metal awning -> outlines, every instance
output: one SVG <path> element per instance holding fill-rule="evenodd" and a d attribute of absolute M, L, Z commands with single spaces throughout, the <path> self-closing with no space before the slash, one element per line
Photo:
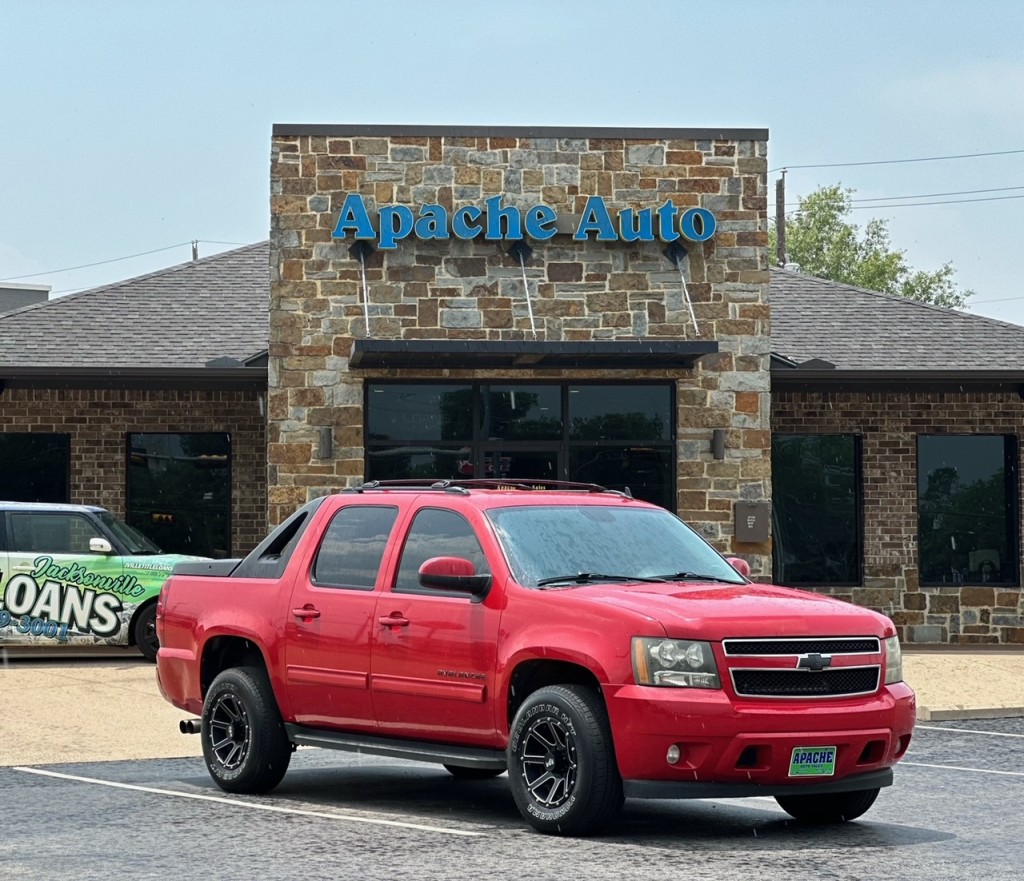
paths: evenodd
<path fill-rule="evenodd" d="M 356 339 L 352 345 L 349 368 L 496 369 L 567 368 L 578 369 L 617 369 L 661 367 L 692 368 L 701 355 L 718 353 L 718 341 L 661 341 L 639 340 L 587 341 L 402 340 Z"/>

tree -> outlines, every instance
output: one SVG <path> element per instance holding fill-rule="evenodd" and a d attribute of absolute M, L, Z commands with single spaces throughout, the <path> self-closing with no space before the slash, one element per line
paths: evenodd
<path fill-rule="evenodd" d="M 945 307 L 963 309 L 974 292 L 960 289 L 953 280 L 954 268 L 948 261 L 939 269 L 931 272 L 912 269 L 906 262 L 904 250 L 892 250 L 886 221 L 877 218 L 869 221 L 862 231 L 847 219 L 852 209 L 852 189 L 842 189 L 839 184 L 819 189 L 799 200 L 799 206 L 794 216 L 787 219 L 785 230 L 787 260 L 799 264 L 801 271 L 818 277 Z M 770 231 L 770 253 L 774 255 L 777 249 L 777 232 L 773 227 Z"/>

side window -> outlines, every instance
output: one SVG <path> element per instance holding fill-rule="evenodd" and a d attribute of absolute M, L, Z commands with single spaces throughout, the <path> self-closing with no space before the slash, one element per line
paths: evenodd
<path fill-rule="evenodd" d="M 847 434 L 823 435 L 772 435 L 773 581 L 788 586 L 815 585 L 856 585 L 861 583 L 862 538 L 863 533 L 860 437 Z"/>
<path fill-rule="evenodd" d="M 410 528 L 402 553 L 401 561 L 395 585 L 394 592 L 419 592 L 424 590 L 418 579 L 419 568 L 428 559 L 438 556 L 449 556 L 462 557 L 472 561 L 478 574 L 489 574 L 489 568 L 481 546 L 469 522 L 459 514 L 445 510 L 426 508 L 417 513 Z"/>
<path fill-rule="evenodd" d="M 1017 439 L 1011 435 L 920 435 L 918 439 L 918 509 L 919 577 L 921 585 L 947 587 L 990 584 L 1017 585 L 1019 576 L 1018 567 L 1020 523 L 1018 512 Z"/>
<path fill-rule="evenodd" d="M 25 513 L 11 512 L 12 543 L 11 551 L 18 553 L 89 554 L 89 539 L 101 534 L 86 518 L 76 514 L 54 513 Z"/>
<path fill-rule="evenodd" d="M 397 507 L 352 505 L 339 510 L 333 517 L 325 533 L 313 564 L 312 579 L 316 585 L 369 590 L 373 589 L 391 530 L 397 517 Z"/>

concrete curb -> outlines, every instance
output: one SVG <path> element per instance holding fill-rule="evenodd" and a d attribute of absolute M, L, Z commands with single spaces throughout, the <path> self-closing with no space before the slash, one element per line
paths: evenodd
<path fill-rule="evenodd" d="M 994 719 L 1024 716 L 1024 707 L 965 708 L 935 709 L 919 705 L 917 718 L 918 722 L 933 721 L 952 721 L 976 719 Z"/>

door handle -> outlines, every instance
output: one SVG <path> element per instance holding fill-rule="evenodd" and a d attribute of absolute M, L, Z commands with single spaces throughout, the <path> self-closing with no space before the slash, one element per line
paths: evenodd
<path fill-rule="evenodd" d="M 319 618 L 321 614 L 319 610 L 310 605 L 300 608 L 294 608 L 291 613 L 296 617 L 304 619 L 312 619 Z"/>
<path fill-rule="evenodd" d="M 398 613 L 395 613 L 390 616 L 382 616 L 378 618 L 379 622 L 382 626 L 393 627 L 404 627 L 409 625 L 410 621 Z"/>

